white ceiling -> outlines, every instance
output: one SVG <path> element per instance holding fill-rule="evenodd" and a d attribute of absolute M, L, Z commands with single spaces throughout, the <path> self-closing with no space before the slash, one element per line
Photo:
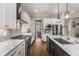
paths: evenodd
<path fill-rule="evenodd" d="M 22 3 L 21 6 L 21 8 L 25 10 L 27 13 L 28 11 L 28 13 L 32 18 L 39 17 L 43 18 L 46 17 L 57 17 L 57 12 L 54 11 L 57 9 L 57 3 Z M 73 17 L 79 17 L 79 3 L 70 3 L 68 4 L 69 6 L 70 15 Z M 66 10 L 66 5 L 67 4 L 63 3 L 58 4 L 60 5 L 60 15 L 64 14 Z M 37 12 L 34 12 L 35 9 L 37 9 Z"/>

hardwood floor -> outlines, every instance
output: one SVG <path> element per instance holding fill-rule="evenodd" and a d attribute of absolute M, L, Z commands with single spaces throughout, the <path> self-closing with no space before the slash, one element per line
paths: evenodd
<path fill-rule="evenodd" d="M 47 43 L 44 43 L 41 38 L 39 38 L 35 40 L 30 50 L 30 55 L 33 56 L 48 56 Z"/>

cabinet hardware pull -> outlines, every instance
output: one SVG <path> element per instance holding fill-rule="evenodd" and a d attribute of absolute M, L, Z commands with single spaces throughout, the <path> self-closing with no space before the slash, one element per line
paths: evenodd
<path fill-rule="evenodd" d="M 15 55 L 16 51 L 12 54 L 11 55 L 11 56 Z"/>

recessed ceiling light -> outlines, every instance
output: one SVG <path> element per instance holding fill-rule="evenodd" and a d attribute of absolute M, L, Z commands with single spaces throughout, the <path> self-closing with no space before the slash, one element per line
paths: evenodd
<path fill-rule="evenodd" d="M 72 13 L 74 13 L 73 9 L 71 12 Z"/>
<path fill-rule="evenodd" d="M 37 8 L 36 10 L 35 8 L 34 12 L 38 12 Z"/>
<path fill-rule="evenodd" d="M 53 11 L 56 13 L 59 11 L 56 9 Z"/>

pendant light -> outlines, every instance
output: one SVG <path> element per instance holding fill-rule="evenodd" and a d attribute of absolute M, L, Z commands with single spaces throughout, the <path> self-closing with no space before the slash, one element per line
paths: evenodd
<path fill-rule="evenodd" d="M 67 22 L 67 40 L 69 40 L 69 36 L 68 38 L 69 32 L 69 25 L 68 27 L 69 24 L 70 16 L 68 8 L 68 3 L 66 3 L 66 10 L 65 15 L 65 19 Z"/>
<path fill-rule="evenodd" d="M 68 3 L 67 2 L 66 7 L 65 18 L 65 19 L 69 20 L 67 19 L 71 19 L 70 18 L 68 7 Z"/>
<path fill-rule="evenodd" d="M 58 14 L 57 19 L 57 23 L 60 23 L 60 19 L 59 10 L 59 2 L 58 4 Z"/>

